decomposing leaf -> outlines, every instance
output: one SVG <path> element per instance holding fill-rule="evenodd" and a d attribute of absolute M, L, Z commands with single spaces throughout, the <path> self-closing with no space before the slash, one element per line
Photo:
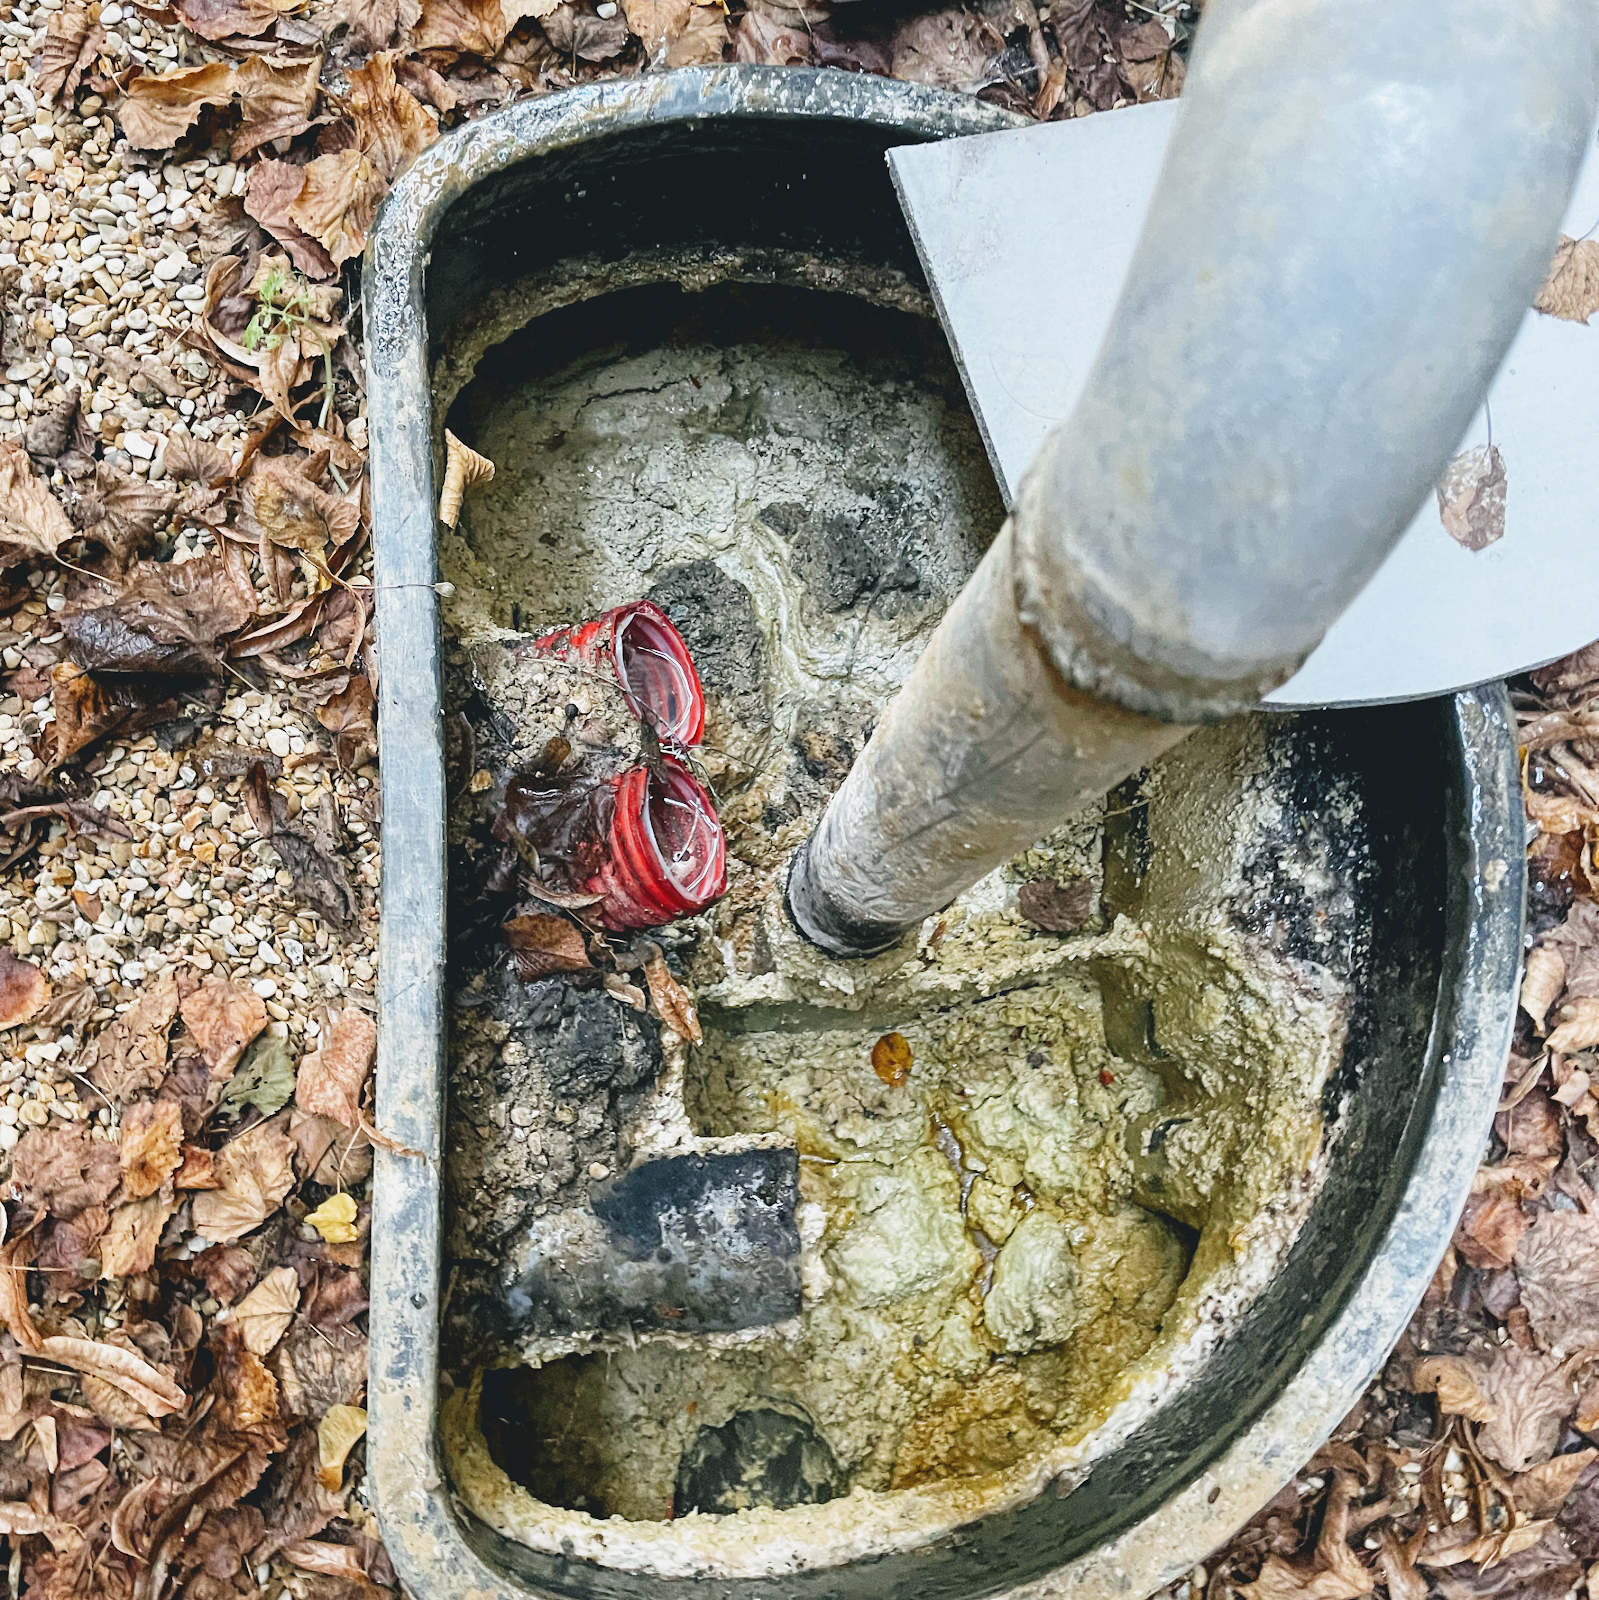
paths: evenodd
<path fill-rule="evenodd" d="M 1347 1472 L 1334 1472 L 1319 1537 L 1309 1560 L 1290 1563 L 1275 1553 L 1269 1554 L 1256 1581 L 1238 1587 L 1238 1594 L 1248 1600 L 1353 1600 L 1373 1592 L 1377 1575 L 1364 1565 L 1346 1543 L 1350 1532 L 1350 1509 L 1355 1480 Z"/>
<path fill-rule="evenodd" d="M 1475 446 L 1453 459 L 1435 490 L 1443 528 L 1463 547 L 1477 553 L 1504 536 L 1508 482 L 1503 456 L 1496 445 Z"/>
<path fill-rule="evenodd" d="M 499 0 L 423 0 L 421 16 L 410 37 L 411 48 L 422 50 L 443 50 L 490 59 L 497 54 L 504 43 L 508 29 L 507 20 Z"/>
<path fill-rule="evenodd" d="M 7 948 L 0 947 L 0 1030 L 16 1027 L 34 1018 L 50 997 L 50 987 L 42 972 L 35 964 L 21 960 Z"/>
<path fill-rule="evenodd" d="M 79 1069 L 111 1099 L 118 1102 L 142 1090 L 157 1088 L 165 1077 L 170 1027 L 178 1012 L 178 988 L 174 973 L 164 973 L 119 1017 L 85 1048 Z"/>
<path fill-rule="evenodd" d="M 892 65 L 894 77 L 941 88 L 972 92 L 990 80 L 996 49 L 994 40 L 980 18 L 962 8 L 909 16 L 896 30 L 893 43 Z"/>
<path fill-rule="evenodd" d="M 87 6 L 70 4 L 49 16 L 43 41 L 35 91 L 43 103 L 71 99 L 104 42 L 104 34 Z"/>
<path fill-rule="evenodd" d="M 18 1198 L 36 1212 L 68 1219 L 88 1207 L 104 1203 L 120 1181 L 120 1159 L 115 1145 L 91 1137 L 87 1124 L 69 1123 L 32 1129 L 19 1141 L 12 1155 L 12 1186 Z"/>
<path fill-rule="evenodd" d="M 317 157 L 304 168 L 305 179 L 299 194 L 288 205 L 289 221 L 320 244 L 336 266 L 365 250 L 366 233 L 387 186 L 371 160 L 361 150 L 353 148 Z"/>
<path fill-rule="evenodd" d="M 439 506 L 439 519 L 452 529 L 456 526 L 465 490 L 479 483 L 491 480 L 495 472 L 494 463 L 462 443 L 449 429 L 445 430 L 447 459 Z"/>
<path fill-rule="evenodd" d="M 360 1106 L 362 1091 L 375 1059 L 377 1032 L 373 1019 L 361 1008 L 350 1006 L 335 1014 L 322 1047 L 305 1055 L 300 1064 L 295 1096 L 298 1107 L 311 1114 L 329 1117 L 352 1130 L 361 1125 Z"/>
<path fill-rule="evenodd" d="M 230 1074 L 247 1046 L 266 1026 L 268 1018 L 264 1002 L 250 987 L 212 975 L 208 977 L 181 1001 L 180 1008 L 183 1019 L 197 1040 L 214 1077 L 223 1078 Z"/>
<path fill-rule="evenodd" d="M 234 1431 L 241 1433 L 263 1433 L 269 1449 L 275 1451 L 283 1446 L 276 1379 L 245 1341 L 243 1330 L 232 1322 L 216 1322 L 209 1344 L 216 1361 L 216 1374 L 213 1385 L 218 1411 Z"/>
<path fill-rule="evenodd" d="M 1537 1350 L 1524 1350 L 1512 1343 L 1499 1347 L 1481 1369 L 1483 1385 L 1495 1412 L 1479 1429 L 1476 1442 L 1482 1452 L 1512 1472 L 1521 1472 L 1549 1458 L 1558 1443 L 1562 1424 L 1575 1408 L 1576 1396 L 1570 1376 L 1558 1360 Z"/>
<path fill-rule="evenodd" d="M 501 927 L 505 943 L 513 953 L 518 974 L 526 981 L 556 971 L 579 971 L 592 968 L 585 940 L 580 930 L 565 918 L 542 914 L 531 914 L 510 919 Z"/>
<path fill-rule="evenodd" d="M 317 1230 L 324 1242 L 332 1244 L 354 1243 L 360 1236 L 355 1224 L 358 1208 L 352 1196 L 342 1191 L 332 1195 L 315 1210 L 307 1215 L 306 1222 Z"/>
<path fill-rule="evenodd" d="M 1534 302 L 1534 308 L 1544 314 L 1585 324 L 1599 307 L 1599 241 L 1588 239 L 1578 241 L 1562 235 L 1546 280 Z"/>
<path fill-rule="evenodd" d="M 188 132 L 204 107 L 228 104 L 236 90 L 236 68 L 222 61 L 177 69 L 161 74 L 142 73 L 127 84 L 116 110 L 129 145 L 137 149 L 171 149 Z"/>
<path fill-rule="evenodd" d="M 112 1385 L 137 1402 L 151 1417 L 160 1417 L 182 1410 L 188 1400 L 184 1391 L 169 1375 L 131 1351 L 116 1346 L 74 1337 L 53 1336 L 42 1339 L 41 1353 L 50 1359 Z"/>
<path fill-rule="evenodd" d="M 696 1046 L 704 1041 L 692 995 L 668 970 L 663 956 L 658 952 L 645 962 L 644 971 L 650 995 L 661 1018 L 673 1032 Z"/>
<path fill-rule="evenodd" d="M 376 755 L 375 699 L 369 679 L 364 675 L 353 675 L 345 690 L 331 697 L 315 711 L 318 722 L 335 736 L 335 754 L 340 766 L 346 770 L 354 770 Z"/>
<path fill-rule="evenodd" d="M 871 1062 L 874 1073 L 893 1089 L 902 1087 L 909 1081 L 913 1064 L 913 1052 L 908 1042 L 899 1032 L 890 1032 L 879 1038 L 872 1047 Z"/>
<path fill-rule="evenodd" d="M 121 1125 L 120 1148 L 123 1193 L 131 1200 L 155 1194 L 177 1170 L 180 1161 L 183 1134 L 181 1108 L 176 1100 L 163 1099 L 136 1102 L 124 1108 Z"/>
<path fill-rule="evenodd" d="M 82 518 L 82 535 L 99 543 L 113 556 L 117 569 L 125 571 L 137 557 L 148 552 L 159 530 L 168 524 L 177 498 L 169 487 L 148 482 L 101 461 L 95 465 L 94 492 Z"/>
<path fill-rule="evenodd" d="M 273 1268 L 242 1300 L 227 1313 L 227 1319 L 239 1328 L 246 1347 L 258 1357 L 264 1357 L 275 1347 L 290 1325 L 300 1302 L 300 1287 L 295 1268 L 288 1266 Z"/>
<path fill-rule="evenodd" d="M 1531 1220 L 1524 1210 L 1517 1195 L 1502 1189 L 1487 1193 L 1473 1195 L 1468 1202 L 1455 1237 L 1455 1243 L 1462 1256 L 1473 1266 L 1489 1270 L 1509 1267 L 1514 1260 L 1517 1247 Z"/>
<path fill-rule="evenodd" d="M 1541 1345 L 1558 1357 L 1599 1345 L 1599 1219 L 1576 1211 L 1542 1211 L 1522 1240 L 1515 1257 L 1523 1302 Z"/>
<path fill-rule="evenodd" d="M 195 1229 L 215 1243 L 229 1243 L 260 1226 L 279 1206 L 295 1183 L 291 1158 L 294 1145 L 275 1120 L 256 1126 L 218 1151 L 213 1164 L 219 1187 L 196 1193 L 192 1201 Z"/>
<path fill-rule="evenodd" d="M 1547 1093 L 1534 1086 L 1518 1096 L 1515 1103 L 1498 1113 L 1495 1120 L 1495 1132 L 1505 1144 L 1508 1155 L 1536 1159 L 1563 1154 L 1564 1138 L 1558 1110 Z"/>
<path fill-rule="evenodd" d="M 232 1245 L 217 1245 L 209 1248 L 194 1258 L 192 1266 L 209 1293 L 224 1305 L 231 1305 L 257 1281 L 257 1265 L 247 1249 Z"/>
<path fill-rule="evenodd" d="M 324 1489 L 336 1491 L 342 1486 L 344 1465 L 350 1451 L 366 1432 L 367 1416 L 365 1410 L 358 1407 L 339 1405 L 330 1408 L 319 1423 L 317 1432 L 318 1446 L 319 1478 Z"/>
<path fill-rule="evenodd" d="M 100 1242 L 101 1277 L 105 1279 L 125 1278 L 150 1271 L 154 1264 L 156 1250 L 167 1222 L 178 1207 L 176 1198 L 169 1190 L 118 1206 L 111 1213 L 109 1226 Z"/>
<path fill-rule="evenodd" d="M 37 476 L 25 449 L 13 437 L 0 441 L 0 569 L 33 559 L 53 557 L 60 544 L 77 536 L 75 528 L 43 480 Z"/>
<path fill-rule="evenodd" d="M 217 486 L 230 481 L 233 475 L 233 464 L 230 456 L 211 442 L 199 439 L 185 431 L 174 430 L 167 435 L 168 441 L 163 459 L 168 476 L 177 480 L 191 480 L 207 486 Z M 261 168 L 276 163 L 263 163 L 253 171 L 258 172 Z"/>
<path fill-rule="evenodd" d="M 351 536 L 359 519 L 358 508 L 346 499 L 323 490 L 304 476 L 295 458 L 258 456 L 242 487 L 240 523 L 243 530 L 279 545 L 322 557 L 330 544 L 340 544 Z"/>
<path fill-rule="evenodd" d="M 1094 890 L 1092 880 L 1084 875 L 1062 884 L 1047 878 L 1034 880 L 1022 885 L 1018 892 L 1018 902 L 1022 916 L 1033 925 L 1053 933 L 1064 934 L 1077 931 L 1087 923 L 1092 913 Z"/>
<path fill-rule="evenodd" d="M 246 1105 L 253 1105 L 265 1116 L 272 1116 L 287 1103 L 294 1093 L 296 1072 L 293 1054 L 285 1041 L 264 1036 L 256 1039 L 235 1070 L 218 1103 L 218 1114 L 233 1116 L 240 1114 Z"/>
<path fill-rule="evenodd" d="M 322 56 L 316 55 L 299 61 L 253 55 L 240 66 L 235 80 L 243 121 L 231 144 L 231 154 L 236 161 L 265 144 L 297 135 L 311 126 L 316 107 Z"/>

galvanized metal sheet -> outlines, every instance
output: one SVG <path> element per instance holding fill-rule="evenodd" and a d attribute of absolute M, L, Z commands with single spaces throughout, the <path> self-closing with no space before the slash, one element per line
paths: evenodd
<path fill-rule="evenodd" d="M 1175 122 L 1178 102 L 1162 102 L 1066 122 L 893 149 L 891 170 L 1007 503 L 1048 430 L 1071 413 L 1109 326 Z M 1445 529 L 1430 495 L 1388 559 L 1295 676 L 1268 698 L 1277 707 L 1374 703 L 1439 694 L 1520 671 L 1566 653 L 1599 636 L 1599 617 L 1580 577 L 1593 550 L 1599 503 L 1599 329 L 1530 312 L 1460 450 L 1490 442 L 1503 454 L 1507 483 L 1506 534 L 1483 550 L 1468 550 Z M 1566 234 L 1581 238 L 1599 225 L 1599 154 L 1591 147 L 1563 223 Z"/>

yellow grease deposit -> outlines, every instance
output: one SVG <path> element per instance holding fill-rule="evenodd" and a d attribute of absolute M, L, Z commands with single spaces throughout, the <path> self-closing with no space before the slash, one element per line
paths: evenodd
<path fill-rule="evenodd" d="M 486 1523 L 537 1548 L 646 1572 L 751 1577 L 912 1546 L 1081 1470 L 1168 1395 L 1275 1270 L 1314 1197 L 1322 1088 L 1341 1054 L 1346 1005 L 1341 983 L 1314 963 L 1289 960 L 1238 929 L 1230 911 L 1276 804 L 1267 734 L 1252 721 L 1200 733 L 1169 755 L 1150 784 L 1148 863 L 1075 935 L 1041 933 L 1022 919 L 1015 891 L 1029 877 L 1100 877 L 1100 815 L 1089 815 L 972 890 L 901 949 L 866 963 L 832 964 L 788 931 L 776 891 L 785 854 L 815 821 L 809 796 L 777 828 L 764 821 L 791 791 L 791 739 L 830 705 L 883 703 L 981 549 L 960 505 L 896 511 L 924 576 L 910 598 L 829 614 L 793 576 L 799 558 L 764 507 L 771 499 L 867 517 L 881 481 L 969 483 L 972 425 L 901 374 L 887 385 L 812 346 L 780 353 L 685 342 L 564 369 L 495 405 L 476 400 L 474 443 L 500 457 L 496 482 L 443 552 L 459 629 L 490 637 L 511 618 L 558 621 L 639 595 L 670 562 L 707 558 L 751 591 L 766 633 L 767 726 L 743 725 L 712 691 L 711 723 L 754 771 L 726 799 L 733 887 L 685 964 L 699 999 L 705 1046 L 676 1059 L 678 1120 L 697 1137 L 792 1140 L 801 1155 L 805 1309 L 794 1323 L 739 1334 L 525 1348 L 542 1373 L 524 1451 L 547 1481 L 582 1485 L 585 1510 L 538 1500 L 495 1461 L 478 1425 L 479 1375 L 447 1398 L 445 1450 L 460 1497 Z M 833 1454 L 840 1492 L 822 1504 L 671 1518 L 678 1461 L 700 1432 L 755 1406 L 808 1417 Z M 910 1071 L 874 1071 L 873 1046 L 894 1031 L 910 1046 Z M 869 415 L 876 477 L 857 471 L 861 438 L 836 419 Z"/>

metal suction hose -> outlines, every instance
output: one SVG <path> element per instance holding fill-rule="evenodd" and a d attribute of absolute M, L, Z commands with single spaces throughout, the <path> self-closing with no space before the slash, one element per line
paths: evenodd
<path fill-rule="evenodd" d="M 1593 120 L 1599 72 L 1599 4 L 1579 0 L 1209 0 L 1166 163 L 1110 330 L 1076 411 L 1050 433 L 1023 482 L 1013 515 L 948 613 L 790 872 L 787 904 L 799 930 L 832 955 L 857 957 L 878 951 L 1185 735 L 1190 725 L 1248 709 L 1291 675 L 1381 563 L 1443 471 L 1545 275 Z"/>

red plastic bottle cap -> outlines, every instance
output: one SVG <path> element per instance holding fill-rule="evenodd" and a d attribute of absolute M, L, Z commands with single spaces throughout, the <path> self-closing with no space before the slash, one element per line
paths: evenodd
<path fill-rule="evenodd" d="M 727 891 L 726 842 L 710 793 L 681 762 L 665 756 L 658 774 L 643 766 L 631 769 L 617 781 L 608 860 L 587 887 L 607 897 L 596 913 L 603 925 L 619 930 L 655 927 L 705 909 Z"/>
<path fill-rule="evenodd" d="M 558 629 L 537 639 L 531 647 L 536 654 L 577 662 L 614 675 L 633 714 L 649 725 L 661 741 L 691 748 L 704 736 L 704 692 L 685 641 L 665 613 L 650 601 L 637 601 L 615 608 L 590 621 Z"/>

